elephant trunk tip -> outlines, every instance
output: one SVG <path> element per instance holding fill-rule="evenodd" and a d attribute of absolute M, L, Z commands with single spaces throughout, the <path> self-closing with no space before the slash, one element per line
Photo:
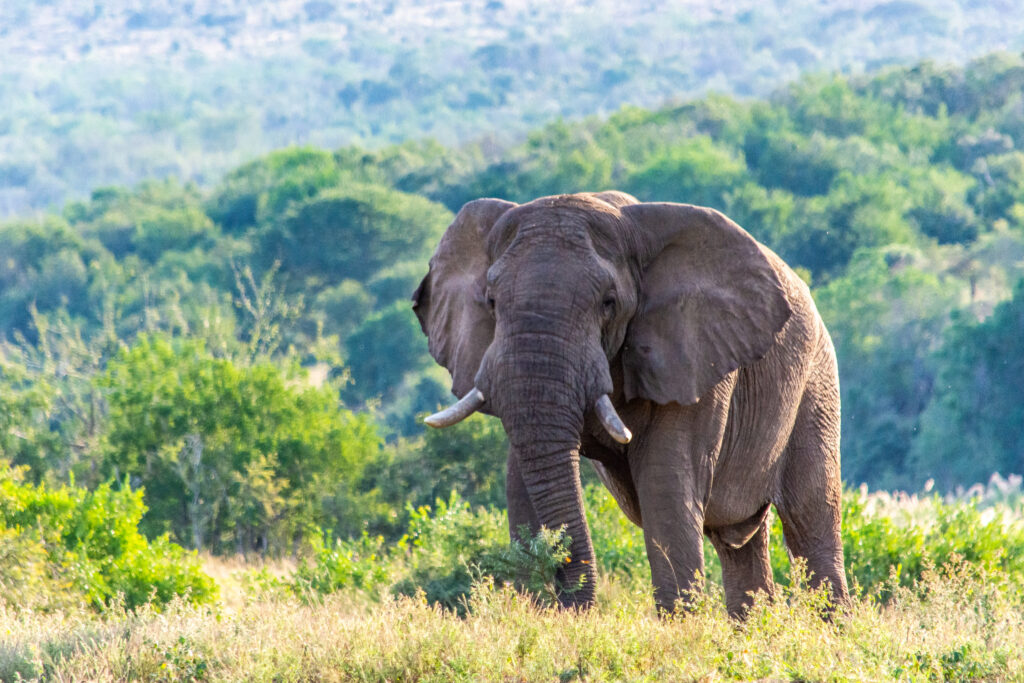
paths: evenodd
<path fill-rule="evenodd" d="M 480 390 L 475 387 L 453 405 L 424 419 L 424 423 L 431 427 L 440 428 L 451 426 L 465 419 L 478 410 L 485 402 L 485 398 Z"/>

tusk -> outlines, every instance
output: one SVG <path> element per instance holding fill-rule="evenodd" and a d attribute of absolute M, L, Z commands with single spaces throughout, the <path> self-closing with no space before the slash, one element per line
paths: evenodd
<path fill-rule="evenodd" d="M 438 428 L 451 426 L 465 419 L 478 410 L 485 403 L 485 396 L 475 387 L 457 402 L 449 407 L 424 419 L 424 423 L 431 427 Z"/>
<path fill-rule="evenodd" d="M 606 394 L 600 397 L 596 403 L 595 407 L 599 418 L 606 431 L 619 443 L 626 444 L 631 441 L 632 435 L 629 429 L 625 426 L 612 404 L 609 396 Z"/>

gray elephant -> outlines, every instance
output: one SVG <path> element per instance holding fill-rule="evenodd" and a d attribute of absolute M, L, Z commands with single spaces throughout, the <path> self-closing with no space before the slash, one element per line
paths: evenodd
<path fill-rule="evenodd" d="M 585 517 L 579 473 L 579 456 L 588 457 L 628 518 L 643 528 L 658 608 L 670 611 L 703 571 L 702 536 L 708 534 L 721 560 L 728 612 L 741 616 L 755 591 L 774 591 L 768 551 L 769 506 L 776 506 L 791 554 L 805 558 L 815 585 L 827 581 L 836 604 L 848 601 L 840 531 L 839 394 L 835 350 L 805 284 L 781 259 L 718 211 L 686 204 L 642 203 L 622 192 L 550 196 L 521 205 L 493 198 L 466 203 L 444 235 L 412 300 L 433 357 L 451 373 L 458 403 L 426 420 L 432 427 L 448 426 L 478 410 L 500 417 L 509 438 L 507 493 L 510 530 L 564 527 L 571 538 L 571 558 L 560 578 L 562 586 L 583 586 L 559 595 L 563 606 L 587 606 L 594 601 L 594 551 Z"/>

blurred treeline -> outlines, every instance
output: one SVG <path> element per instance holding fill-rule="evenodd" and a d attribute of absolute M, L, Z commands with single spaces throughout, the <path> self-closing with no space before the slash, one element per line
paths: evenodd
<path fill-rule="evenodd" d="M 1024 15 L 1014 0 L 730 0 L 620 2 L 616 0 L 491 0 L 476 3 L 441 0 L 188 0 L 3 0 L 0 13 L 0 217 L 80 198 L 99 185 L 134 184 L 145 178 L 178 177 L 208 184 L 255 154 L 290 145 L 309 144 L 330 148 L 356 143 L 371 147 L 430 136 L 448 146 L 487 136 L 496 142 L 485 149 L 497 159 L 501 148 L 554 118 L 609 114 L 624 105 L 658 106 L 670 98 L 694 98 L 710 91 L 760 98 L 805 72 L 858 73 L 933 57 L 962 63 L 996 49 L 1024 49 Z"/>
<path fill-rule="evenodd" d="M 918 490 L 932 477 L 942 491 L 1024 469 L 1024 354 L 1024 110 L 1024 59 L 997 53 L 961 69 L 925 64 L 862 78 L 808 77 L 762 101 L 744 103 L 720 95 L 654 111 L 626 107 L 607 119 L 551 124 L 491 160 L 479 148 L 412 142 L 379 150 L 289 148 L 236 168 L 209 190 L 172 180 L 101 190 L 55 214 L 0 224 L 0 457 L 27 467 L 30 480 L 93 486 L 108 481 L 146 487 L 144 530 L 218 552 L 287 551 L 322 526 L 341 536 L 401 533 L 412 509 L 456 489 L 471 503 L 503 504 L 504 437 L 496 421 L 476 418 L 452 430 L 423 434 L 415 416 L 448 400 L 447 376 L 431 360 L 408 301 L 439 236 L 463 202 L 483 195 L 522 201 L 553 193 L 618 188 L 645 200 L 681 201 L 718 207 L 777 251 L 809 281 L 836 344 L 842 377 L 844 478 L 851 484 Z"/>

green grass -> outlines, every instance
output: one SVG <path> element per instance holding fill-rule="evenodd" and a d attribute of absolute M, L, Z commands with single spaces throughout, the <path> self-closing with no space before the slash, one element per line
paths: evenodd
<path fill-rule="evenodd" d="M 0 680 L 280 681 L 787 680 L 1024 680 L 1024 509 L 1019 482 L 998 482 L 964 500 L 850 491 L 845 496 L 844 536 L 854 597 L 848 611 L 832 611 L 824 593 L 808 589 L 801 563 L 790 564 L 776 538 L 773 549 L 779 588 L 776 600 L 758 599 L 743 623 L 727 618 L 714 561 L 709 562 L 707 587 L 692 597 L 692 610 L 665 619 L 655 615 L 640 532 L 624 521 L 603 489 L 588 489 L 587 503 L 600 569 L 596 608 L 583 613 L 548 608 L 553 563 L 564 550 L 556 536 L 539 538 L 527 548 L 509 549 L 501 512 L 471 507 L 456 497 L 413 512 L 406 538 L 394 546 L 372 537 L 334 542 L 326 535 L 305 557 L 255 565 L 238 558 L 203 558 L 203 569 L 217 584 L 217 602 L 195 605 L 190 595 L 142 604 L 116 597 L 100 609 L 58 599 L 30 602 L 0 599 Z M 49 584 L 21 584 L 27 590 L 60 590 Z M 512 590 L 512 583 L 529 586 L 536 598 Z"/>
<path fill-rule="evenodd" d="M 714 587 L 690 613 L 665 620 L 655 616 L 649 593 L 603 580 L 596 609 L 580 613 L 540 607 L 516 592 L 483 583 L 476 585 L 465 617 L 429 604 L 423 597 L 385 598 L 378 603 L 347 592 L 331 594 L 315 604 L 294 597 L 264 598 L 210 608 L 174 603 L 169 609 L 73 615 L 0 609 L 0 679 L 73 680 L 329 681 L 336 680 L 450 681 L 455 680 L 855 680 L 1024 680 L 1024 603 L 1019 592 L 997 576 L 961 564 L 940 572 L 927 569 L 914 589 L 893 585 L 891 598 L 883 605 L 862 596 L 830 621 L 821 619 L 823 596 L 795 582 L 774 602 L 758 601 L 744 624 L 729 620 Z"/>

